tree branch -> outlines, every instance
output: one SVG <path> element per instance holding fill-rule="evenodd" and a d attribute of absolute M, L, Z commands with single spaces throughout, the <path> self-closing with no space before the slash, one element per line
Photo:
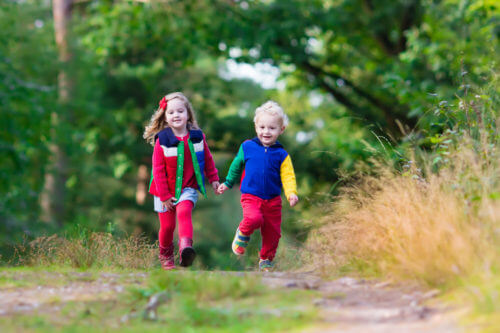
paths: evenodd
<path fill-rule="evenodd" d="M 387 127 L 392 133 L 398 133 L 398 127 L 396 120 L 399 116 L 403 123 L 411 128 L 415 127 L 415 120 L 407 117 L 407 115 L 399 111 L 399 108 L 396 108 L 382 101 L 356 85 L 351 81 L 336 73 L 328 72 L 319 67 L 314 65 L 307 61 L 303 61 L 300 66 L 307 72 L 308 72 L 318 79 L 319 85 L 329 93 L 336 98 L 337 101 L 342 104 L 355 113 L 364 116 L 368 120 L 375 122 L 381 121 L 381 117 L 375 116 L 375 114 L 353 102 L 349 99 L 350 98 L 327 82 L 327 78 L 331 78 L 335 80 L 341 79 L 346 86 L 350 87 L 356 94 L 380 110 Z"/>
<path fill-rule="evenodd" d="M 400 37 L 398 43 L 399 52 L 403 52 L 406 48 L 406 44 L 407 40 L 405 35 L 405 31 L 409 30 L 413 26 L 414 26 L 419 19 L 420 15 L 420 0 L 415 0 L 407 7 L 402 17 L 400 27 Z"/>

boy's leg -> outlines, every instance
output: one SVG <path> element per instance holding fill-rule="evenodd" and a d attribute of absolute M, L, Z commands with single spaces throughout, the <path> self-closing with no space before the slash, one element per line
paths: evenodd
<path fill-rule="evenodd" d="M 242 255 L 245 253 L 245 249 L 250 239 L 250 235 L 257 229 L 261 227 L 263 221 L 263 217 L 261 211 L 261 203 L 262 199 L 252 195 L 248 194 L 242 194 L 241 201 L 242 208 L 243 212 L 243 219 L 240 223 L 232 243 L 232 248 L 233 252 L 237 255 Z"/>
<path fill-rule="evenodd" d="M 243 213 L 243 218 L 239 226 L 239 230 L 245 235 L 249 236 L 257 229 L 261 227 L 264 220 L 263 215 L 261 211 L 261 207 L 263 200 L 258 197 L 248 194 L 242 194 L 241 198 L 241 202 Z"/>
<path fill-rule="evenodd" d="M 264 221 L 261 228 L 262 240 L 262 247 L 260 253 L 260 259 L 272 261 L 274 259 L 278 246 L 281 233 L 282 202 L 280 196 L 279 196 L 272 199 L 265 201 L 262 206 L 263 217 Z"/>
<path fill-rule="evenodd" d="M 191 265 L 196 255 L 196 254 L 192 246 L 193 242 L 193 233 L 192 216 L 192 212 L 194 205 L 192 201 L 188 200 L 185 200 L 180 202 L 176 205 L 177 217 L 179 221 L 179 245 L 180 265 L 186 267 Z"/>

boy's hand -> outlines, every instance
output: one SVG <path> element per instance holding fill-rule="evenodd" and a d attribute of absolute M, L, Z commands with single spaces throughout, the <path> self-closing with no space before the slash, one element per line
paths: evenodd
<path fill-rule="evenodd" d="M 223 183 L 224 184 L 220 184 L 220 186 L 219 186 L 217 191 L 218 191 L 219 194 L 222 194 L 230 188 L 227 186 Z"/>
<path fill-rule="evenodd" d="M 219 181 L 215 181 L 211 183 L 214 193 L 217 195 L 219 194 L 218 189 L 220 185 Z"/>
<path fill-rule="evenodd" d="M 298 196 L 294 194 L 291 194 L 288 199 L 289 203 L 291 207 L 295 206 L 298 202 L 299 200 Z"/>
<path fill-rule="evenodd" d="M 177 201 L 177 198 L 172 197 L 166 200 L 167 201 L 162 201 L 162 208 L 166 209 L 168 211 L 174 208 L 174 202 Z"/>

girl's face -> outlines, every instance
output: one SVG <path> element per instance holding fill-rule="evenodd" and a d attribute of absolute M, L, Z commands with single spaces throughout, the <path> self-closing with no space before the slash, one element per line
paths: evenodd
<path fill-rule="evenodd" d="M 189 117 L 188 115 L 188 111 L 183 101 L 177 98 L 168 101 L 167 108 L 165 112 L 166 121 L 169 126 L 174 130 L 179 131 L 185 131 L 187 128 L 187 122 Z"/>
<path fill-rule="evenodd" d="M 258 117 L 255 122 L 255 127 L 257 136 L 261 142 L 264 146 L 268 147 L 274 144 L 277 140 L 280 134 L 282 134 L 285 128 L 282 124 L 280 117 L 275 115 L 266 113 L 261 113 Z"/>

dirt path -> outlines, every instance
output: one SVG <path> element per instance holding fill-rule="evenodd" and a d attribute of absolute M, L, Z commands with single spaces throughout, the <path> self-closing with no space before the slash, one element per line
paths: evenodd
<path fill-rule="evenodd" d="M 100 300 L 107 300 L 116 298 L 116 294 L 123 292 L 126 286 L 133 284 L 141 285 L 148 274 L 142 273 L 121 274 L 107 273 L 101 273 L 97 277 L 92 274 L 76 272 L 71 273 L 71 278 L 69 281 L 66 274 L 51 272 L 38 272 L 36 278 L 44 282 L 41 285 L 20 287 L 10 286 L 0 288 L 0 316 L 10 315 L 35 311 L 49 312 L 58 310 L 61 304 L 72 301 L 79 301 L 84 302 Z M 16 280 L 22 281 L 27 278 L 21 273 L 15 276 Z"/>
<path fill-rule="evenodd" d="M 267 273 L 219 272 L 223 274 L 255 274 L 260 276 L 264 284 L 276 288 L 293 288 L 317 290 L 321 296 L 314 300 L 314 305 L 320 312 L 321 323 L 307 332 L 461 332 L 455 323 L 456 313 L 431 300 L 437 295 L 437 291 L 423 291 L 415 287 L 407 286 L 395 286 L 391 284 L 354 279 L 346 277 L 330 281 L 323 280 L 310 273 L 299 273 L 277 272 Z M 34 311 L 50 312 L 59 310 L 62 303 L 73 301 L 89 301 L 114 299 L 118 294 L 124 291 L 126 286 L 143 284 L 148 276 L 144 273 L 124 274 L 102 273 L 97 276 L 90 276 L 86 273 L 72 273 L 72 279 L 56 286 L 52 284 L 35 286 L 13 286 L 0 288 L 0 316 L 6 316 Z M 64 279 L 59 273 L 41 272 L 46 280 L 53 281 Z"/>
<path fill-rule="evenodd" d="M 438 290 L 424 291 L 414 286 L 396 286 L 386 282 L 373 282 L 345 277 L 330 281 L 323 280 L 311 274 L 270 273 L 263 275 L 263 282 L 278 287 L 312 289 L 318 290 L 322 296 L 313 302 L 321 312 L 320 316 L 323 321 L 323 325 L 309 332 L 421 332 L 458 332 L 462 331 L 456 323 L 458 311 L 446 308 L 438 303 L 431 300 L 438 295 Z"/>

